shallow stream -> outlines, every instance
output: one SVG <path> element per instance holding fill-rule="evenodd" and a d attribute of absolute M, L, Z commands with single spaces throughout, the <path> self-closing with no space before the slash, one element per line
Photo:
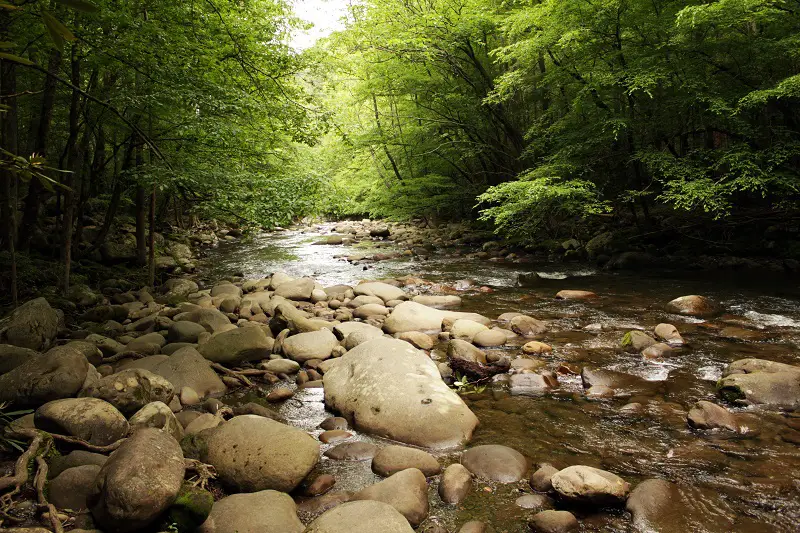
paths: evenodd
<path fill-rule="evenodd" d="M 674 502 L 674 532 L 732 532 L 755 533 L 800 531 L 800 449 L 794 439 L 800 426 L 800 415 L 738 407 L 734 410 L 752 412 L 757 434 L 744 436 L 689 429 L 685 414 L 697 400 L 718 401 L 713 387 L 727 363 L 750 356 L 800 365 L 800 286 L 795 281 L 744 275 L 739 277 L 676 273 L 610 273 L 575 264 L 504 264 L 469 259 L 449 251 L 434 253 L 426 260 L 409 257 L 367 264 L 352 264 L 339 257 L 354 252 L 353 248 L 310 244 L 332 229 L 322 225 L 309 232 L 288 231 L 221 245 L 207 254 L 209 280 L 237 274 L 256 279 L 277 271 L 312 276 L 322 285 L 354 284 L 359 281 L 411 275 L 438 283 L 437 289 L 462 296 L 461 310 L 477 312 L 492 318 L 509 311 L 521 312 L 546 321 L 550 329 L 542 340 L 554 348 L 542 357 L 554 371 L 563 363 L 616 370 L 634 376 L 611 400 L 587 401 L 579 375 L 559 374 L 560 385 L 554 392 L 538 397 L 512 396 L 499 385 L 464 398 L 481 421 L 471 444 L 505 444 L 525 454 L 533 463 L 548 462 L 560 467 L 584 463 L 614 472 L 632 484 L 657 476 L 679 484 L 682 500 Z M 455 532 L 466 520 L 488 520 L 498 532 L 522 533 L 531 512 L 515 506 L 514 500 L 528 489 L 527 484 L 503 485 L 480 484 L 459 508 L 443 505 L 431 490 L 431 518 Z M 675 324 L 690 346 L 661 363 L 649 362 L 619 349 L 621 337 L 630 329 L 651 330 L 662 321 Z M 321 389 L 305 389 L 283 404 L 280 412 L 293 424 L 318 435 L 317 426 L 326 416 Z M 318 471 L 333 474 L 338 481 L 334 490 L 354 491 L 379 480 L 370 470 L 369 462 L 336 462 L 323 458 Z M 664 305 L 674 297 L 699 293 L 720 303 L 727 313 L 709 322 L 664 312 Z M 582 531 L 630 532 L 630 519 L 623 510 L 577 511 Z M 591 290 L 601 297 L 591 301 L 557 301 L 552 297 L 561 289 Z M 543 279 L 533 287 L 517 287 L 518 273 L 538 272 Z M 263 401 L 262 395 L 252 393 L 233 401 Z M 440 456 L 443 465 L 458 460 L 458 452 Z M 513 355 L 519 353 L 521 342 L 502 348 Z M 638 411 L 620 409 L 633 401 L 644 406 Z M 431 355 L 444 358 L 441 345 Z M 359 433 L 354 439 L 377 441 Z M 479 292 L 479 286 L 489 286 L 493 292 Z"/>

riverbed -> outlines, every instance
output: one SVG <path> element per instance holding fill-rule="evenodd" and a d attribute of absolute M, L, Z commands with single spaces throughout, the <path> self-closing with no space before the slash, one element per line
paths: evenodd
<path fill-rule="evenodd" d="M 354 284 L 363 279 L 384 279 L 411 275 L 436 283 L 433 290 L 462 296 L 462 309 L 494 318 L 505 312 L 522 312 L 547 322 L 549 330 L 542 340 L 554 348 L 542 357 L 552 371 L 561 369 L 558 389 L 538 397 L 512 396 L 500 382 L 463 398 L 481 421 L 470 445 L 502 444 L 519 450 L 534 463 L 549 462 L 560 468 L 575 464 L 592 465 L 618 474 L 633 485 L 648 478 L 664 478 L 679 485 L 681 499 L 672 503 L 675 515 L 674 531 L 763 533 L 799 531 L 800 518 L 800 454 L 794 437 L 800 425 L 800 415 L 731 405 L 734 411 L 754 414 L 754 429 L 745 435 L 689 429 L 686 420 L 687 411 L 699 400 L 720 401 L 713 387 L 728 363 L 748 357 L 800 364 L 800 288 L 795 281 L 746 274 L 734 276 L 680 272 L 610 273 L 583 264 L 487 262 L 442 249 L 424 258 L 411 256 L 370 263 L 350 263 L 342 257 L 354 252 L 353 248 L 312 244 L 333 230 L 331 225 L 261 234 L 207 251 L 204 274 L 211 281 L 236 274 L 254 280 L 281 270 L 292 276 L 313 276 L 321 285 Z M 432 489 L 430 518 L 455 532 L 467 519 L 491 522 L 497 532 L 524 533 L 530 512 L 515 506 L 515 498 L 530 490 L 525 483 L 504 486 L 481 482 L 460 507 L 443 505 Z M 689 345 L 660 363 L 620 349 L 620 340 L 628 329 L 651 330 L 663 321 L 675 325 Z M 322 389 L 304 389 L 280 407 L 289 422 L 316 435 L 320 421 L 331 415 L 324 407 Z M 612 399 L 587 400 L 580 376 L 562 370 L 566 368 L 592 367 L 610 369 L 636 377 L 631 387 L 620 387 Z M 317 470 L 336 476 L 336 490 L 356 491 L 381 479 L 370 471 L 369 462 L 338 462 L 323 459 Z M 666 302 L 685 294 L 702 294 L 722 305 L 725 314 L 708 321 L 665 312 Z M 583 531 L 630 532 L 630 517 L 621 509 L 592 510 L 575 509 Z M 600 298 L 589 301 L 557 301 L 553 297 L 561 288 L 595 291 Z M 518 275 L 535 271 L 540 275 L 533 287 L 518 287 Z M 263 400 L 263 392 L 227 398 L 232 403 Z M 358 252 L 392 250 L 392 243 L 376 241 Z M 501 349 L 513 356 L 520 352 L 521 339 Z M 439 456 L 444 465 L 459 460 L 457 451 Z M 431 358 L 445 360 L 443 343 L 432 350 Z M 355 439 L 376 442 L 381 440 L 357 433 Z M 622 408 L 635 402 L 641 409 Z"/>

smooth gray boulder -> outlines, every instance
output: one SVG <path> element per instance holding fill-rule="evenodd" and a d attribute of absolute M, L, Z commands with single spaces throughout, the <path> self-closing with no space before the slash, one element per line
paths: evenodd
<path fill-rule="evenodd" d="M 76 396 L 85 383 L 90 366 L 84 355 L 74 350 L 58 350 L 29 360 L 10 371 L 0 376 L 0 402 L 9 402 L 17 406 L 39 406 L 49 401 Z"/>
<path fill-rule="evenodd" d="M 461 457 L 461 464 L 473 473 L 476 477 L 500 483 L 514 483 L 524 478 L 528 468 L 528 461 L 524 456 L 512 448 L 501 445 L 482 445 L 466 450 Z"/>
<path fill-rule="evenodd" d="M 438 491 L 439 495 L 443 502 L 453 505 L 457 505 L 463 501 L 469 493 L 472 487 L 472 474 L 467 468 L 460 464 L 455 463 L 448 466 L 441 475 Z"/>
<path fill-rule="evenodd" d="M 13 311 L 0 322 L 0 339 L 5 343 L 37 351 L 43 351 L 50 347 L 57 334 L 59 319 L 58 314 L 50 305 L 45 298 L 40 297 L 26 302 Z"/>
<path fill-rule="evenodd" d="M 387 332 L 392 334 L 410 331 L 441 331 L 442 321 L 446 318 L 454 320 L 465 318 L 486 325 L 490 323 L 490 319 L 474 313 L 466 313 L 436 309 L 411 301 L 413 302 L 403 302 L 394 307 L 384 323 L 383 329 Z"/>
<path fill-rule="evenodd" d="M 184 457 L 180 446 L 170 435 L 153 428 L 146 428 L 136 432 L 115 451 L 101 469 L 90 491 L 87 501 L 95 521 L 104 531 L 124 533 L 140 530 L 154 522 L 175 500 L 184 480 L 185 468 Z"/>
<path fill-rule="evenodd" d="M 298 519 L 296 505 L 290 496 L 284 493 L 272 490 L 265 490 L 246 494 L 235 494 L 227 496 L 215 502 L 208 517 L 198 530 L 199 533 L 302 533 L 305 528 L 302 522 Z"/>
<path fill-rule="evenodd" d="M 219 331 L 224 331 L 230 329 L 231 325 L 230 319 L 216 308 L 207 308 L 194 306 L 190 310 L 180 313 L 173 318 L 174 322 L 189 321 L 202 325 L 207 331 L 213 333 Z"/>
<path fill-rule="evenodd" d="M 155 428 L 165 432 L 173 437 L 176 441 L 180 441 L 184 437 L 184 432 L 183 428 L 170 408 L 162 402 L 151 402 L 143 407 L 130 417 L 129 422 L 132 431 L 148 427 Z"/>
<path fill-rule="evenodd" d="M 143 368 L 161 376 L 168 380 L 173 386 L 174 391 L 179 391 L 185 387 L 191 387 L 202 398 L 212 395 L 223 394 L 226 390 L 226 386 L 214 370 L 209 366 L 210 362 L 203 357 L 194 347 L 186 347 L 178 350 L 170 356 L 160 355 L 152 356 L 127 363 L 121 366 L 121 370 L 132 368 Z"/>
<path fill-rule="evenodd" d="M 468 441 L 479 421 L 460 397 L 443 382 L 436 365 L 427 355 L 403 341 L 387 338 L 377 338 L 361 344 L 341 357 L 323 377 L 326 405 L 343 415 L 354 428 L 401 442 L 429 448 L 449 448 L 459 446 Z"/>
<path fill-rule="evenodd" d="M 355 494 L 352 500 L 368 500 L 379 501 L 389 504 L 404 516 L 414 528 L 427 518 L 429 507 L 426 478 L 422 472 L 415 468 L 411 468 L 399 472 L 380 482 L 370 486 Z"/>
<path fill-rule="evenodd" d="M 66 469 L 50 481 L 47 487 L 49 501 L 59 509 L 69 509 L 75 512 L 88 509 L 87 498 L 90 492 L 91 488 L 101 469 L 101 466 L 90 464 Z"/>
<path fill-rule="evenodd" d="M 341 504 L 325 512 L 310 524 L 303 533 L 413 533 L 414 531 L 402 514 L 389 504 L 377 501 L 355 501 Z"/>
<path fill-rule="evenodd" d="M 551 477 L 551 482 L 554 490 L 561 496 L 569 500 L 600 505 L 613 504 L 618 504 L 625 501 L 630 490 L 630 485 L 617 475 L 597 468 L 581 465 L 568 467 L 558 472 Z"/>
<path fill-rule="evenodd" d="M 253 492 L 271 489 L 286 492 L 293 490 L 311 471 L 319 460 L 319 443 L 304 431 L 270 419 L 254 415 L 237 416 L 213 429 L 205 440 L 204 461 L 214 466 L 221 481 L 227 486 L 241 492 Z"/>
<path fill-rule="evenodd" d="M 291 300 L 310 300 L 313 291 L 315 286 L 315 282 L 313 278 L 306 277 L 282 283 L 275 288 L 275 295 Z"/>
<path fill-rule="evenodd" d="M 323 360 L 329 358 L 336 347 L 339 346 L 339 342 L 334 333 L 327 329 L 322 329 L 317 331 L 301 333 L 286 338 L 283 343 L 283 351 L 285 355 L 296 362 L 301 363 L 313 359 L 319 359 Z"/>
<path fill-rule="evenodd" d="M 158 401 L 169 404 L 174 394 L 174 387 L 170 382 L 161 376 L 140 368 L 133 368 L 103 377 L 81 390 L 81 397 L 99 398 L 110 403 L 126 415 L 131 415 L 149 403 Z"/>
<path fill-rule="evenodd" d="M 731 402 L 764 405 L 775 408 L 792 410 L 800 408 L 800 367 L 766 360 L 754 359 L 743 359 L 730 364 L 717 384 L 717 389 L 720 395 Z"/>
<path fill-rule="evenodd" d="M 405 299 L 406 295 L 404 291 L 398 287 L 381 282 L 367 282 L 356 285 L 353 290 L 356 295 L 374 296 L 380 298 L 385 302 L 393 300 Z"/>
<path fill-rule="evenodd" d="M 37 428 L 52 433 L 77 437 L 94 445 L 105 446 L 125 437 L 129 431 L 129 424 L 121 412 L 108 402 L 94 398 L 66 398 L 49 402 L 36 409 L 34 417 L 34 423 Z"/>
<path fill-rule="evenodd" d="M 199 346 L 198 351 L 203 357 L 210 361 L 223 364 L 234 364 L 265 359 L 269 357 L 273 345 L 272 341 L 264 332 L 261 327 L 241 327 L 213 335 L 209 341 Z"/>
<path fill-rule="evenodd" d="M 37 351 L 27 348 L 20 347 L 8 344 L 0 344 L 0 375 L 4 374 L 10 371 L 28 361 L 41 355 Z"/>
<path fill-rule="evenodd" d="M 388 477 L 398 472 L 411 468 L 415 468 L 419 470 L 427 477 L 435 476 L 441 472 L 442 468 L 438 461 L 429 453 L 422 450 L 405 446 L 391 445 L 381 448 L 373 458 L 372 463 L 372 470 L 377 474 L 384 477 Z"/>

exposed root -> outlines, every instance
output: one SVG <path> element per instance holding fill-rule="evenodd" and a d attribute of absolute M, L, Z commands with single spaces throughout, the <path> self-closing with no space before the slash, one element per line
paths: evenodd
<path fill-rule="evenodd" d="M 242 372 L 238 372 L 227 368 L 217 363 L 211 363 L 210 366 L 215 370 L 221 373 L 237 379 L 247 387 L 254 387 L 253 382 L 248 379 Z"/>
<path fill-rule="evenodd" d="M 187 471 L 195 472 L 196 475 L 189 479 L 193 486 L 201 488 L 205 490 L 207 489 L 209 481 L 216 479 L 216 472 L 213 466 L 197 460 L 185 458 L 185 467 Z"/>
<path fill-rule="evenodd" d="M 104 446 L 94 445 L 84 440 L 74 437 L 52 433 L 48 433 L 33 429 L 21 429 L 14 432 L 17 435 L 35 440 L 37 436 L 46 435 L 51 437 L 55 440 L 83 447 L 87 450 L 98 453 L 109 453 L 117 449 L 125 440 L 124 438 Z M 0 490 L 2 490 L 2 485 L 0 485 Z"/>
<path fill-rule="evenodd" d="M 147 357 L 147 355 L 138 352 L 130 351 L 124 351 L 109 357 L 103 358 L 102 363 L 107 364 L 114 363 L 124 359 L 141 359 Z"/>
<path fill-rule="evenodd" d="M 54 533 L 63 533 L 64 530 L 57 511 L 54 505 L 48 501 L 45 495 L 45 486 L 47 482 L 49 467 L 42 455 L 37 455 L 36 462 L 38 467 L 34 481 L 34 486 L 36 490 L 39 508 L 44 511 L 47 518 Z M 45 449 L 45 453 L 50 449 L 51 443 L 49 443 Z"/>
<path fill-rule="evenodd" d="M 38 452 L 41 445 L 44 440 L 44 434 L 35 431 L 34 434 L 29 436 L 33 439 L 26 451 L 17 459 L 15 466 L 15 472 L 13 475 L 0 478 L 0 491 L 4 491 L 13 486 L 13 489 L 0 497 L 0 509 L 7 509 L 10 505 L 14 496 L 20 492 L 22 487 L 29 481 L 29 465 Z"/>

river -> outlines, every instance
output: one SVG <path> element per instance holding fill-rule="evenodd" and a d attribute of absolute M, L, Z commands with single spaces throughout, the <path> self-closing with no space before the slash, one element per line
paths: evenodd
<path fill-rule="evenodd" d="M 686 422 L 686 411 L 699 400 L 719 401 L 713 387 L 728 362 L 750 357 L 800 364 L 800 288 L 795 281 L 752 275 L 729 276 L 674 273 L 611 273 L 576 264 L 506 264 L 481 261 L 441 250 L 425 260 L 407 257 L 368 264 L 351 264 L 340 257 L 354 252 L 351 248 L 311 244 L 332 229 L 322 224 L 313 228 L 261 234 L 241 241 L 227 242 L 208 252 L 204 261 L 207 279 L 214 280 L 235 274 L 257 279 L 279 270 L 294 276 L 309 275 L 325 286 L 412 275 L 455 289 L 459 280 L 475 281 L 467 290 L 456 291 L 464 300 L 460 310 L 477 312 L 493 318 L 505 312 L 521 312 L 546 321 L 550 329 L 543 340 L 554 348 L 542 357 L 554 371 L 562 363 L 611 369 L 640 378 L 630 390 L 621 387 L 613 399 L 594 401 L 586 399 L 579 375 L 561 374 L 556 391 L 537 397 L 512 396 L 501 384 L 464 398 L 481 421 L 471 444 L 505 444 L 525 454 L 534 463 L 549 462 L 559 467 L 582 463 L 614 472 L 634 485 L 647 478 L 665 478 L 680 485 L 681 501 L 671 502 L 676 517 L 674 531 L 762 533 L 800 531 L 800 452 L 790 436 L 800 425 L 798 415 L 735 406 L 734 411 L 756 413 L 757 429 L 746 436 L 690 429 Z M 496 485 L 482 482 L 459 508 L 444 505 L 431 490 L 431 517 L 454 532 L 467 520 L 486 520 L 499 532 L 524 533 L 529 512 L 514 505 L 525 485 Z M 663 362 L 649 362 L 619 349 L 621 337 L 630 329 L 648 330 L 663 322 L 675 324 L 690 346 Z M 326 416 L 321 389 L 305 389 L 283 405 L 280 412 L 293 424 L 319 435 L 318 425 Z M 674 297 L 698 293 L 716 300 L 726 312 L 711 322 L 667 313 L 663 306 Z M 337 462 L 323 459 L 317 470 L 336 476 L 336 490 L 357 490 L 380 479 L 370 471 L 369 463 Z M 630 520 L 624 510 L 589 511 L 576 509 L 583 531 L 630 532 Z M 556 301 L 553 296 L 560 289 L 581 289 L 595 292 L 601 297 L 591 301 Z M 534 288 L 517 287 L 519 273 L 539 272 L 541 279 Z M 263 401 L 263 392 L 229 397 L 230 402 Z M 443 343 L 432 350 L 432 358 L 446 360 Z M 459 460 L 457 452 L 440 456 L 443 465 Z M 510 354 L 519 353 L 520 341 L 502 348 Z M 643 405 L 639 410 L 621 409 L 632 402 Z M 358 433 L 356 439 L 377 442 L 374 438 Z M 489 286 L 493 292 L 480 292 L 479 286 Z"/>

